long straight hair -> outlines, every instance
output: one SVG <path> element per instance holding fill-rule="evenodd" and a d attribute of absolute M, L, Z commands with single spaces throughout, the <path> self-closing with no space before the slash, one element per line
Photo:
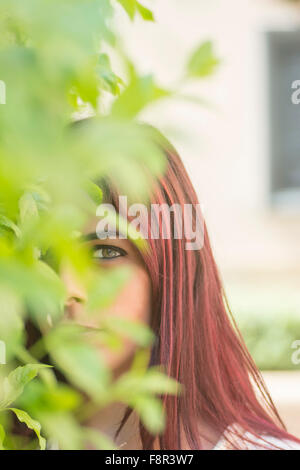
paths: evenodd
<path fill-rule="evenodd" d="M 184 237 L 148 238 L 149 249 L 141 252 L 152 283 L 152 309 L 151 326 L 156 335 L 157 340 L 152 348 L 149 366 L 162 364 L 168 375 L 174 378 L 184 386 L 184 393 L 178 396 L 161 396 L 166 414 L 166 423 L 164 431 L 159 437 L 159 445 L 162 450 L 182 449 L 182 429 L 190 449 L 200 449 L 204 446 L 198 426 L 201 421 L 206 423 L 221 434 L 230 426 L 234 425 L 236 437 L 253 442 L 251 437 L 245 438 L 245 432 L 255 437 L 272 436 L 276 438 L 298 440 L 287 433 L 261 376 L 247 349 L 229 309 L 211 247 L 206 227 L 204 223 L 204 236 L 202 249 L 186 250 Z M 190 204 L 195 207 L 199 204 L 194 188 L 178 154 L 172 145 L 158 132 L 159 144 L 164 150 L 167 161 L 166 170 L 152 189 L 151 204 L 183 205 Z M 147 431 L 143 425 L 139 423 L 140 432 L 143 449 L 152 449 L 155 437 Z M 111 202 L 118 211 L 118 192 L 108 184 L 104 184 L 105 202 Z M 117 431 L 116 437 L 133 411 L 128 407 Z M 238 448 L 239 444 L 227 437 L 229 443 Z M 197 210 L 193 212 L 193 225 L 196 225 Z M 162 213 L 162 219 L 158 221 L 161 230 L 165 221 Z M 179 222 L 174 212 L 174 226 Z"/>

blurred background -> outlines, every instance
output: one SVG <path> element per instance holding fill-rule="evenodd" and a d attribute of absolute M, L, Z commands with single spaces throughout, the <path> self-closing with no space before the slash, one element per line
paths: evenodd
<path fill-rule="evenodd" d="M 264 377 L 276 404 L 290 431 L 300 437 L 300 352 L 297 356 L 300 344 L 300 315 L 300 106 L 291 102 L 292 82 L 300 79 L 300 1 L 268 0 L 162 0 L 147 3 L 154 11 L 157 21 L 153 24 L 136 21 L 133 25 L 124 20 L 126 14 L 120 10 L 117 20 L 124 31 L 125 45 L 142 73 L 154 72 L 160 84 L 170 86 L 178 84 L 177 71 L 182 69 L 187 52 L 200 40 L 212 39 L 221 62 L 217 73 L 208 79 L 185 85 L 182 98 L 171 102 L 163 101 L 143 112 L 142 119 L 150 122 L 160 128 L 176 146 L 188 170 L 200 198 L 214 250 L 232 310 L 249 348 Z"/>

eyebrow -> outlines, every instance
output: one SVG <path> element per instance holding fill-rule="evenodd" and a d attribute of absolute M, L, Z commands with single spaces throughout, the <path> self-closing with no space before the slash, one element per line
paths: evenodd
<path fill-rule="evenodd" d="M 82 241 L 102 240 L 104 240 L 110 237 L 113 237 L 114 239 L 118 239 L 119 232 L 117 231 L 102 231 L 102 232 L 95 233 L 97 232 L 92 232 L 81 236 Z"/>

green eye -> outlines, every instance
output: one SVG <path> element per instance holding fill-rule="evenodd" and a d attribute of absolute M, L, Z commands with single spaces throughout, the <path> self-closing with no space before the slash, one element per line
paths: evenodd
<path fill-rule="evenodd" d="M 93 257 L 97 259 L 104 260 L 114 259 L 126 255 L 126 252 L 120 248 L 106 245 L 105 246 L 99 247 L 99 246 L 94 250 Z"/>

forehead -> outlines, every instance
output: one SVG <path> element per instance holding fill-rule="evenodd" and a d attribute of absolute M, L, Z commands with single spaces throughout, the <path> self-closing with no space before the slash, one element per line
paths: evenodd
<path fill-rule="evenodd" d="M 82 230 L 83 235 L 85 235 L 87 240 L 94 240 L 92 239 L 101 240 L 107 238 L 121 238 L 119 239 L 126 238 L 126 237 L 125 233 L 120 232 L 116 229 L 115 231 L 111 230 L 99 231 L 97 228 L 97 224 L 99 223 L 100 217 L 94 216 L 90 218 L 84 226 Z"/>

